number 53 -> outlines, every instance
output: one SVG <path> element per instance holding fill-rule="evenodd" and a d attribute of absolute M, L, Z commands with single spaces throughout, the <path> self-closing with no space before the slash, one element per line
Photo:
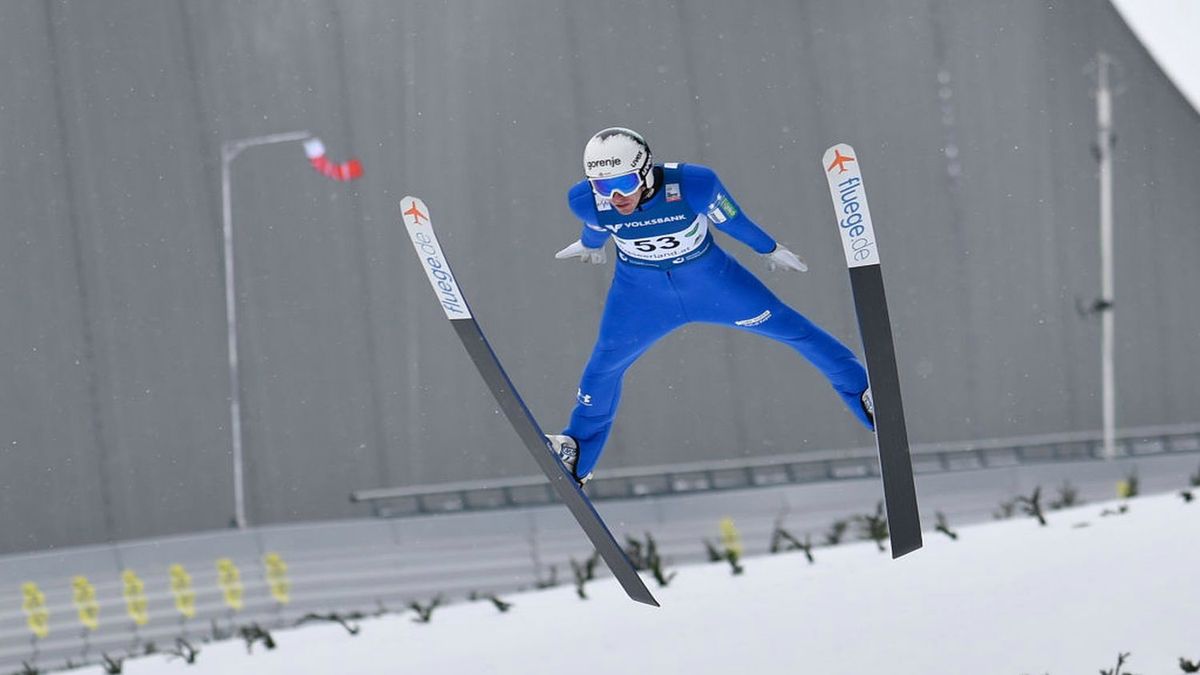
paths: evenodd
<path fill-rule="evenodd" d="M 638 250 L 647 253 L 652 252 L 660 248 L 666 250 L 673 249 L 681 245 L 678 239 L 673 236 L 663 236 L 653 239 L 647 239 L 635 240 L 633 243 Z"/>

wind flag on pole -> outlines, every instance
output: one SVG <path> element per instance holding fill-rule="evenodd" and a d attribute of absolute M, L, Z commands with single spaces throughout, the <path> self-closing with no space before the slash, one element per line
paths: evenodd
<path fill-rule="evenodd" d="M 325 176 L 336 181 L 350 181 L 361 177 L 363 173 L 361 162 L 357 159 L 353 159 L 340 163 L 335 163 L 327 158 L 324 143 L 317 137 L 312 137 L 304 142 L 305 153 L 314 169 Z"/>

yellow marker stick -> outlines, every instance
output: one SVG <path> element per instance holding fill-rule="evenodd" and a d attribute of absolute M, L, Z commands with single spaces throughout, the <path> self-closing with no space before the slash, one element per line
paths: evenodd
<path fill-rule="evenodd" d="M 244 589 L 240 576 L 240 572 L 232 560 L 228 558 L 222 558 L 215 561 L 218 573 L 218 583 L 224 594 L 225 603 L 233 610 L 240 611 L 244 604 Z"/>
<path fill-rule="evenodd" d="M 126 602 L 127 613 L 137 626 L 148 624 L 148 602 L 145 594 L 143 582 L 133 570 L 127 569 L 122 572 L 122 579 L 124 587 L 124 595 Z"/>
<path fill-rule="evenodd" d="M 743 548 L 740 533 L 736 527 L 732 518 L 727 517 L 720 520 L 720 529 L 722 542 L 725 549 L 735 553 L 740 558 L 743 554 Z"/>
<path fill-rule="evenodd" d="M 27 618 L 27 624 L 32 633 L 39 638 L 46 638 L 49 634 L 49 613 L 45 603 L 45 597 L 36 583 L 27 582 L 22 585 L 23 602 L 22 606 Z"/>
<path fill-rule="evenodd" d="M 94 587 L 85 576 L 74 576 L 72 582 L 73 600 L 77 610 L 80 623 L 89 630 L 97 630 L 99 623 L 99 606 L 97 601 Z"/>
<path fill-rule="evenodd" d="M 279 554 L 272 552 L 265 555 L 263 559 L 267 581 L 272 595 L 279 604 L 288 604 L 290 600 L 290 593 L 291 585 L 287 573 L 288 567 Z"/>
<path fill-rule="evenodd" d="M 181 564 L 172 564 L 169 569 L 169 578 L 170 588 L 175 600 L 175 605 L 178 612 L 185 617 L 194 618 L 196 611 L 195 603 L 196 595 L 192 585 L 192 577 Z"/>

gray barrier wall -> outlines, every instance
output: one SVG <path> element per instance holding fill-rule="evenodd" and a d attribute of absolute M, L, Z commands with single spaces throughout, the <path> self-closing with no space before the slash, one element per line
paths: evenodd
<path fill-rule="evenodd" d="M 818 161 L 825 146 L 847 140 L 859 149 L 875 212 L 913 439 L 928 442 L 1098 428 L 1099 326 L 1076 311 L 1099 287 L 1093 102 L 1085 66 L 1103 48 L 1120 62 L 1116 152 L 1118 381 L 1121 426 L 1195 422 L 1200 229 L 1200 121 L 1107 4 L 927 0 L 660 4 L 628 2 L 123 2 L 5 2 L 0 9 L 0 232 L 0 551 L 15 551 L 222 527 L 233 512 L 220 229 L 219 146 L 225 140 L 301 128 L 321 134 L 335 159 L 358 155 L 367 175 L 355 184 L 334 184 L 307 168 L 298 145 L 249 149 L 233 167 L 249 520 L 259 524 L 353 515 L 347 496 L 354 489 L 528 474 L 531 466 L 445 325 L 397 222 L 397 202 L 408 192 L 425 198 L 477 315 L 532 409 L 549 430 L 564 423 L 594 334 L 610 270 L 555 262 L 551 255 L 578 235 L 562 194 L 577 177 L 582 144 L 595 129 L 618 123 L 644 130 L 660 160 L 696 161 L 715 167 L 752 217 L 811 263 L 810 273 L 768 279 L 779 295 L 857 348 L 849 287 Z M 625 409 L 601 468 L 859 446 L 869 442 L 814 370 L 784 347 L 715 327 L 695 326 L 663 340 L 627 377 Z M 751 266 L 760 264 L 738 244 L 720 240 Z"/>

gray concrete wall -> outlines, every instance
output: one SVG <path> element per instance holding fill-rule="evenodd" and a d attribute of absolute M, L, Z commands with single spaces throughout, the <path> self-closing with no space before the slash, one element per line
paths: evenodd
<path fill-rule="evenodd" d="M 1093 300 L 1099 287 L 1093 103 L 1084 67 L 1100 48 L 1121 62 L 1116 157 L 1118 378 L 1121 426 L 1195 422 L 1200 272 L 1200 121 L 1107 4 L 930 0 L 758 3 L 749 8 L 713 1 L 647 6 L 633 2 L 123 2 L 0 3 L 0 273 L 0 551 L 27 550 L 225 526 L 232 514 L 220 225 L 219 146 L 225 140 L 300 128 L 321 134 L 335 157 L 359 156 L 367 175 L 356 184 L 335 184 L 310 171 L 297 145 L 247 150 L 233 170 L 250 522 L 271 523 L 352 515 L 352 489 L 524 474 L 534 470 L 443 320 L 397 222 L 397 202 L 409 192 L 425 198 L 477 315 L 534 412 L 549 430 L 565 422 L 612 270 L 554 262 L 552 253 L 578 236 L 562 193 L 577 177 L 581 145 L 599 127 L 620 123 L 644 131 L 659 157 L 714 166 L 753 218 L 810 262 L 810 273 L 768 279 L 779 295 L 857 348 L 849 287 L 818 161 L 824 147 L 843 139 L 859 149 L 876 216 L 912 437 L 927 442 L 1098 428 L 1099 325 L 1076 314 L 1076 300 Z M 651 351 L 626 379 L 626 406 L 602 466 L 625 466 L 868 444 L 817 373 L 784 347 L 730 331 L 699 326 L 684 329 Z M 751 266 L 760 264 L 738 244 L 722 240 Z"/>

